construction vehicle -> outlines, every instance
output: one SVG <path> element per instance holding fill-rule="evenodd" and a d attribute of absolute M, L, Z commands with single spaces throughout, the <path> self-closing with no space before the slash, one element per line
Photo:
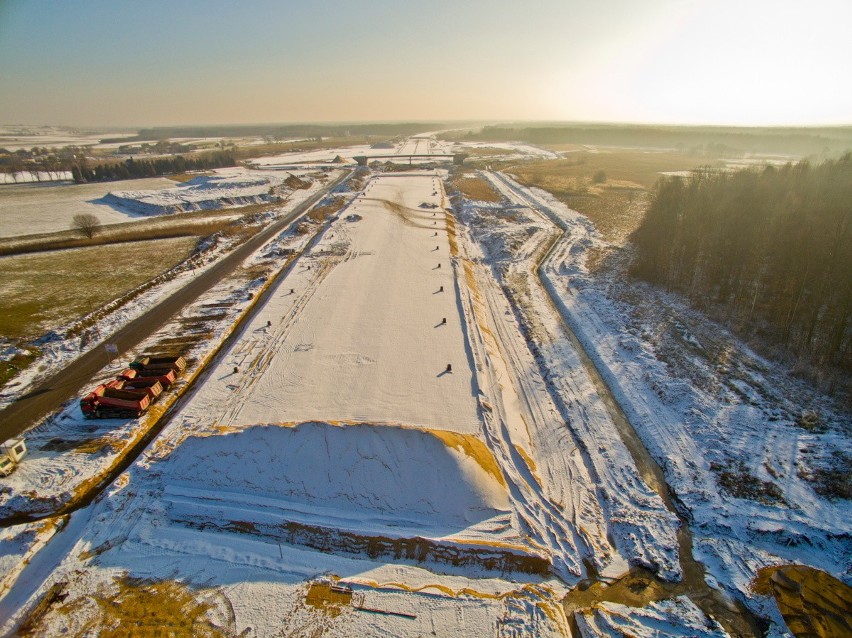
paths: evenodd
<path fill-rule="evenodd" d="M 116 379 L 100 385 L 94 390 L 81 399 L 80 403 L 83 414 L 86 418 L 135 418 L 140 417 L 187 366 L 185 359 L 179 355 L 144 355 L 136 358 Z"/>
<path fill-rule="evenodd" d="M 144 368 L 141 370 L 129 368 L 121 372 L 118 378 L 131 382 L 138 387 L 148 383 L 152 385 L 155 381 L 161 383 L 162 389 L 166 389 L 175 381 L 176 375 L 174 370 L 170 368 Z"/>
<path fill-rule="evenodd" d="M 7 455 L 3 453 L 0 457 L 0 476 L 5 477 L 10 475 L 14 470 L 17 464 Z"/>
<path fill-rule="evenodd" d="M 98 418 L 136 418 L 145 413 L 151 403 L 150 388 L 132 389 L 123 389 L 124 380 L 116 380 L 99 386 L 83 398 L 80 402 L 81 409 L 84 416 L 89 419 Z"/>
<path fill-rule="evenodd" d="M 129 364 L 132 369 L 141 371 L 145 369 L 172 368 L 177 376 L 185 369 L 187 364 L 185 359 L 180 355 L 145 355 L 137 358 Z"/>
<path fill-rule="evenodd" d="M 132 391 L 146 391 L 153 403 L 165 389 L 158 377 L 125 378 L 121 375 L 116 381 L 110 382 L 110 386 L 117 389 Z"/>

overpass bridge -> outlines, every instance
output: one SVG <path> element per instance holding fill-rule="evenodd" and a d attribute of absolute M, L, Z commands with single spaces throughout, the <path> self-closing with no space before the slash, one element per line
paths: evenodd
<path fill-rule="evenodd" d="M 433 158 L 437 160 L 452 160 L 453 164 L 458 165 L 462 165 L 468 154 L 464 153 L 448 154 L 434 154 L 397 154 L 358 156 L 352 158 L 361 166 L 367 166 L 369 161 L 383 159 L 408 159 L 408 163 L 412 164 L 412 159 Z"/>

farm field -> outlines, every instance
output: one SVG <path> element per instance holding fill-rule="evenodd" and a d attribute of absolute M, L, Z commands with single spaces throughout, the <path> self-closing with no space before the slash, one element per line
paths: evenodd
<path fill-rule="evenodd" d="M 3 185 L 0 189 L 0 237 L 9 237 L 69 230 L 74 215 L 81 214 L 95 214 L 104 224 L 128 221 L 128 215 L 93 202 L 102 198 L 117 187 L 115 183 L 63 184 L 37 184 Z M 149 178 L 124 182 L 122 187 L 138 189 L 160 189 L 174 186 L 174 182 L 165 178 Z"/>
<path fill-rule="evenodd" d="M 61 326 L 95 309 L 169 269 L 189 256 L 198 241 L 193 236 L 180 238 L 126 243 L 13 256 L 0 256 L 0 303 L 5 309 L 0 324 L 0 335 L 13 339 L 32 338 Z"/>

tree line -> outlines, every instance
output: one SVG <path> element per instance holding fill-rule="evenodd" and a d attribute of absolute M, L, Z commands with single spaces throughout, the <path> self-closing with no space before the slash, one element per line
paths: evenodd
<path fill-rule="evenodd" d="M 234 154 L 229 151 L 218 151 L 210 153 L 188 157 L 180 155 L 176 156 L 141 160 L 130 158 L 123 162 L 103 163 L 91 166 L 84 162 L 78 162 L 74 164 L 70 168 L 74 181 L 79 183 L 97 181 L 108 181 L 158 176 L 193 171 L 235 166 L 237 162 Z"/>
<path fill-rule="evenodd" d="M 176 138 L 245 137 L 258 136 L 284 140 L 296 137 L 333 137 L 374 135 L 391 137 L 399 135 L 411 135 L 446 128 L 447 124 L 420 122 L 397 123 L 389 122 L 372 122 L 374 123 L 326 124 L 237 125 L 185 126 L 147 128 L 139 130 L 137 137 L 105 139 L 101 142 L 124 142 L 129 143 Z"/>
<path fill-rule="evenodd" d="M 804 156 L 824 154 L 839 155 L 852 145 L 852 127 L 725 127 L 599 124 L 573 124 L 531 127 L 520 123 L 497 126 L 485 126 L 481 131 L 468 134 L 465 139 L 477 141 L 495 141 L 518 140 L 542 145 L 553 144 L 579 144 L 661 148 L 719 157 L 738 156 L 748 152 L 790 154 Z"/>
<path fill-rule="evenodd" d="M 643 222 L 632 237 L 638 251 L 631 270 L 636 276 L 682 293 L 698 308 L 714 310 L 734 331 L 779 345 L 802 360 L 816 366 L 836 366 L 845 372 L 852 371 L 852 175 L 852 153 L 813 166 L 807 162 L 728 173 L 703 169 L 686 178 L 662 178 L 655 187 L 652 200 Z"/>

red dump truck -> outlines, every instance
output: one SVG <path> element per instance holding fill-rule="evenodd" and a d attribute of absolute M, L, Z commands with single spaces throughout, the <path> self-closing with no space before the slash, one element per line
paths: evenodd
<path fill-rule="evenodd" d="M 147 355 L 136 358 L 115 380 L 100 385 L 81 400 L 81 408 L 85 418 L 133 418 L 141 416 L 186 367 L 186 360 L 181 355 Z"/>
<path fill-rule="evenodd" d="M 180 355 L 148 355 L 138 357 L 129 364 L 131 368 L 140 371 L 148 369 L 168 368 L 174 370 L 176 375 L 181 373 L 186 367 L 186 360 Z"/>
<path fill-rule="evenodd" d="M 135 418 L 141 416 L 147 410 L 151 403 L 151 388 L 124 389 L 124 380 L 116 380 L 99 386 L 83 398 L 80 402 L 82 413 L 87 418 Z"/>
<path fill-rule="evenodd" d="M 175 371 L 170 368 L 144 368 L 140 370 L 129 368 L 121 372 L 118 378 L 130 382 L 140 388 L 143 384 L 152 384 L 156 382 L 160 383 L 163 389 L 167 389 L 174 381 L 176 377 Z"/>
<path fill-rule="evenodd" d="M 164 390 L 164 386 L 157 377 L 126 378 L 122 375 L 115 381 L 108 384 L 117 389 L 132 391 L 138 390 L 147 392 L 152 402 L 156 400 Z"/>
<path fill-rule="evenodd" d="M 122 377 L 127 378 L 157 378 L 162 384 L 164 388 L 168 388 L 186 367 L 186 361 L 181 355 L 153 355 L 137 357 L 130 365 L 131 370 L 137 372 L 135 377 L 130 376 L 129 371 L 122 372 Z"/>

